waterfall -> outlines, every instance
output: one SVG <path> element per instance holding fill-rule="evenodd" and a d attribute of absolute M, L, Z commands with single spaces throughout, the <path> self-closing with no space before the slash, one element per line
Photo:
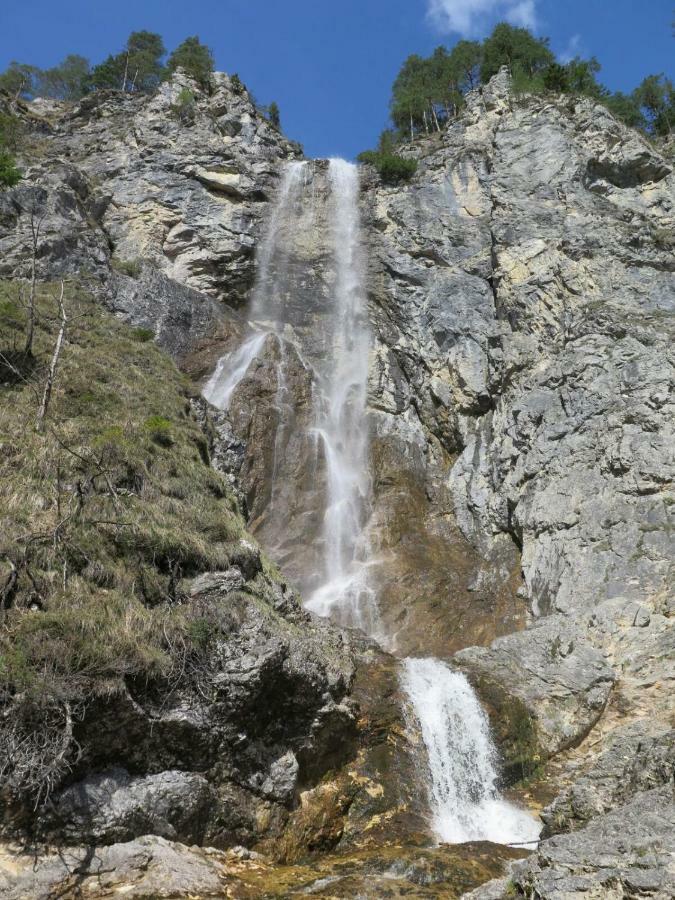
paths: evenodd
<path fill-rule="evenodd" d="M 211 377 L 206 384 L 203 390 L 203 396 L 215 406 L 223 410 L 228 408 L 231 396 L 239 383 L 245 375 L 253 361 L 259 353 L 266 338 L 266 332 L 254 332 L 230 355 L 221 357 Z"/>
<path fill-rule="evenodd" d="M 280 229 L 288 214 L 288 210 L 298 203 L 307 163 L 295 161 L 286 165 L 278 194 L 271 213 L 258 253 L 258 271 L 251 304 L 249 333 L 243 342 L 235 351 L 220 358 L 212 375 L 203 388 L 203 396 L 215 406 L 223 410 L 227 409 L 232 395 L 263 347 L 267 334 L 278 332 L 282 309 L 278 295 L 279 285 L 285 285 L 285 271 L 288 266 L 288 252 L 279 238 Z"/>
<path fill-rule="evenodd" d="M 529 813 L 503 800 L 498 791 L 497 754 L 491 736 L 488 720 L 465 676 L 452 670 L 437 659 L 410 659 L 403 660 L 401 680 L 420 728 L 428 759 L 430 803 L 434 830 L 442 841 L 452 843 L 476 840 L 485 840 L 500 843 L 529 843 L 537 840 L 541 828 Z"/>
<path fill-rule="evenodd" d="M 277 539 L 288 526 L 288 497 L 284 453 L 289 435 L 299 435 L 297 422 L 304 421 L 302 436 L 313 449 L 315 485 L 293 501 L 295 516 L 322 514 L 322 525 L 308 535 L 314 556 L 305 557 L 305 569 L 317 568 L 306 560 L 319 560 L 321 572 L 300 572 L 312 586 L 305 607 L 344 626 L 357 627 L 386 647 L 391 637 L 382 633 L 375 588 L 369 577 L 370 548 L 367 529 L 370 510 L 369 422 L 367 412 L 368 359 L 370 339 L 359 211 L 359 179 L 357 167 L 340 159 L 329 160 L 326 184 L 325 164 L 288 163 L 258 253 L 257 277 L 250 306 L 248 330 L 239 348 L 220 359 L 203 395 L 222 410 L 229 407 L 232 394 L 264 347 L 268 335 L 274 334 L 278 343 L 275 408 L 278 422 L 274 436 L 267 509 Z M 428 790 L 433 830 L 441 841 L 489 840 L 506 843 L 524 843 L 536 840 L 540 829 L 530 814 L 501 799 L 497 787 L 496 755 L 486 717 L 467 679 L 436 659 L 406 659 L 401 662 L 400 680 L 421 733 L 427 762 Z M 285 368 L 291 351 L 305 373 L 311 376 L 311 411 L 304 420 L 297 415 Z M 320 275 L 307 288 L 309 272 Z"/>
<path fill-rule="evenodd" d="M 329 161 L 333 222 L 334 282 L 331 344 L 328 357 L 320 375 L 315 404 L 315 433 L 325 456 L 327 497 L 322 538 L 325 573 L 324 580 L 307 601 L 307 608 L 321 615 L 372 634 L 376 633 L 378 620 L 375 593 L 369 585 L 367 567 L 368 547 L 365 532 L 370 490 L 366 402 L 370 337 L 367 316 L 367 298 L 364 281 L 358 204 L 359 182 L 357 167 L 338 158 Z"/>

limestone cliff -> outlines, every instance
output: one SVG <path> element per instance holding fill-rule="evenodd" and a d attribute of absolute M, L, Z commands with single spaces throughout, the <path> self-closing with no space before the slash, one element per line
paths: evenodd
<path fill-rule="evenodd" d="M 362 214 L 367 240 L 371 350 L 368 400 L 373 478 L 373 568 L 392 652 L 448 658 L 470 675 L 492 717 L 509 780 L 542 806 L 547 838 L 529 858 L 513 864 L 510 875 L 477 889 L 474 897 L 670 896 L 675 881 L 666 856 L 672 849 L 672 603 L 673 359 L 675 179 L 668 159 L 590 100 L 513 95 L 504 71 L 468 98 L 466 110 L 441 133 L 404 151 L 419 159 L 411 182 L 386 186 L 366 167 L 362 173 Z M 235 642 L 214 661 L 221 707 L 183 694 L 129 701 L 115 744 L 64 780 L 39 828 L 70 843 L 103 842 L 103 881 L 75 847 L 70 868 L 93 896 L 157 894 L 169 870 L 168 896 L 294 896 L 303 891 L 319 896 L 455 896 L 502 872 L 500 858 L 483 845 L 464 851 L 418 849 L 428 840 L 392 658 L 358 638 L 315 623 L 299 611 L 281 578 L 233 564 L 226 574 L 206 565 L 189 589 L 199 602 L 236 601 Z M 246 93 L 220 74 L 207 95 L 178 74 L 151 99 L 97 94 L 75 107 L 34 103 L 20 109 L 30 134 L 26 182 L 0 195 L 0 274 L 7 279 L 28 274 L 31 209 L 42 217 L 40 279 L 88 273 L 104 305 L 134 327 L 148 328 L 198 385 L 241 332 L 241 311 L 254 281 L 255 251 L 282 167 L 301 152 L 258 116 Z M 282 493 L 271 495 L 271 461 L 277 443 L 279 346 L 268 339 L 257 365 L 238 385 L 228 417 L 193 399 L 191 416 L 207 431 L 211 464 L 222 474 L 248 527 L 290 580 L 308 568 L 306 538 L 317 518 L 283 520 L 299 492 L 321 491 L 308 473 L 305 443 L 284 443 Z M 333 272 L 320 240 L 296 243 L 291 263 L 299 327 L 312 335 Z M 45 894 L 65 876 L 46 851 L 37 873 L 5 874 L 8 897 L 22 897 L 33 883 Z M 312 390 L 301 358 L 287 360 L 287 402 L 301 422 Z M 254 846 L 268 856 L 190 851 L 163 838 Z M 133 742 L 158 728 L 179 750 L 166 760 L 153 743 L 140 765 Z M 85 750 L 98 744 L 85 719 L 80 738 Z M 187 759 L 194 740 L 208 746 L 201 758 Z M 310 868 L 271 865 L 313 857 Z M 185 87 L 195 94 L 188 110 L 178 100 Z M 314 163 L 315 189 L 322 191 L 322 163 Z M 182 819 L 174 809 L 188 795 L 193 798 Z"/>

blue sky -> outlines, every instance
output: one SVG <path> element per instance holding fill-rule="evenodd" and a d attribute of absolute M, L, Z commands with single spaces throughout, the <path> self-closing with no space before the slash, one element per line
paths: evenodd
<path fill-rule="evenodd" d="M 550 36 L 553 50 L 560 55 L 596 55 L 603 67 L 600 78 L 612 89 L 631 90 L 646 74 L 663 71 L 673 77 L 675 45 L 671 29 L 675 0 L 368 0 L 114 0 L 24 0 L 23 4 L 0 0 L 0 69 L 13 59 L 46 67 L 54 64 L 70 52 L 81 53 L 95 62 L 121 48 L 130 30 L 147 29 L 161 33 L 169 49 L 195 32 L 213 48 L 218 69 L 238 73 L 262 104 L 276 100 L 280 107 L 283 127 L 289 136 L 303 142 L 308 156 L 342 155 L 348 158 L 374 144 L 386 122 L 390 86 L 403 59 L 411 53 L 427 54 L 440 43 L 450 46 L 462 36 L 483 37 L 500 18 L 532 26 L 535 33 Z"/>

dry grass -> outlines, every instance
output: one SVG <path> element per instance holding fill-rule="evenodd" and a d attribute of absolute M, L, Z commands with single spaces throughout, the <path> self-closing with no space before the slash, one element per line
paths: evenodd
<path fill-rule="evenodd" d="M 71 321 L 44 433 L 36 433 L 34 423 L 38 397 L 57 328 L 48 286 L 40 290 L 38 332 L 33 360 L 20 357 L 24 314 L 16 284 L 0 284 L 0 641 L 0 712 L 31 702 L 44 709 L 70 709 L 98 693 L 116 690 L 125 676 L 152 678 L 169 677 L 178 657 L 204 644 L 203 627 L 182 594 L 182 580 L 203 571 L 226 568 L 244 529 L 224 480 L 210 467 L 203 433 L 190 414 L 188 383 L 164 354 L 106 313 L 84 289 L 68 284 L 65 297 Z"/>

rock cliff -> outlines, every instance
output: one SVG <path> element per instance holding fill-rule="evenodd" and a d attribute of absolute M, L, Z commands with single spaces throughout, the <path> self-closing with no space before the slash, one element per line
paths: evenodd
<path fill-rule="evenodd" d="M 467 672 L 489 711 L 505 762 L 505 778 L 542 811 L 546 838 L 529 858 L 512 863 L 510 874 L 476 889 L 474 897 L 672 896 L 673 708 L 672 484 L 675 459 L 672 344 L 675 201 L 673 166 L 655 148 L 588 99 L 514 96 L 505 72 L 468 97 L 467 109 L 441 133 L 405 150 L 419 161 L 412 181 L 388 186 L 366 167 L 362 173 L 362 212 L 367 248 L 371 349 L 368 399 L 374 500 L 369 529 L 380 607 L 393 653 L 444 657 Z M 34 837 L 75 845 L 106 845 L 92 855 L 74 845 L 59 862 L 46 849 L 37 871 L 11 846 L 0 864 L 0 884 L 10 898 L 86 888 L 91 896 L 293 896 L 309 892 L 317 896 L 456 896 L 503 872 L 502 860 L 522 854 L 482 846 L 426 850 L 429 836 L 392 658 L 352 633 L 341 633 L 303 613 L 287 583 L 309 567 L 306 538 L 318 520 L 288 518 L 298 491 L 317 491 L 307 464 L 307 441 L 283 442 L 283 490 L 273 495 L 271 470 L 279 439 L 279 345 L 269 337 L 257 364 L 239 384 L 227 417 L 193 396 L 190 420 L 206 434 L 209 460 L 227 487 L 248 547 L 221 570 L 206 564 L 184 587 L 193 603 L 227 609 L 226 640 L 214 649 L 208 698 L 199 690 L 127 691 L 79 725 L 81 759 L 32 826 Z M 150 99 L 98 94 L 75 106 L 29 104 L 19 110 L 30 135 L 25 182 L 0 194 L 0 276 L 12 280 L 28 274 L 32 218 L 41 221 L 39 276 L 44 280 L 84 274 L 104 305 L 131 327 L 148 329 L 198 386 L 242 332 L 241 312 L 255 279 L 255 252 L 284 163 L 302 154 L 258 115 L 246 92 L 220 73 L 207 94 L 179 73 Z M 315 329 L 332 268 L 323 245 L 298 239 L 291 262 L 299 328 Z M 301 422 L 312 393 L 303 360 L 286 360 L 286 402 Z M 256 538 L 281 568 L 282 576 L 261 562 Z M 196 842 L 226 849 L 197 851 L 181 845 Z M 314 176 L 321 191 L 322 163 L 314 163 Z"/>

